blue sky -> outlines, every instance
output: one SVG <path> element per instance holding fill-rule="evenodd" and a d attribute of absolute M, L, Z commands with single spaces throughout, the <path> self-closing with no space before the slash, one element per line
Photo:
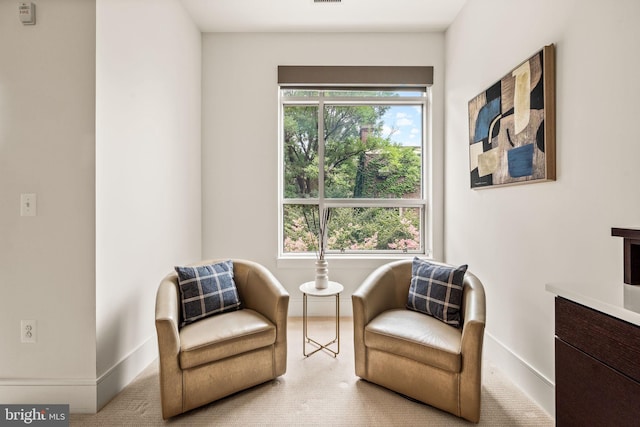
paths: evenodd
<path fill-rule="evenodd" d="M 391 140 L 406 146 L 421 146 L 422 123 L 421 106 L 391 106 L 383 117 L 384 121 L 383 137 L 387 137 L 391 133 Z"/>

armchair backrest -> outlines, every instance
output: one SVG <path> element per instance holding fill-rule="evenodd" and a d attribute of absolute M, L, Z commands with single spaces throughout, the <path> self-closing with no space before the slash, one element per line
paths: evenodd
<path fill-rule="evenodd" d="M 376 297 L 369 300 L 369 309 L 365 316 L 366 322 L 384 310 L 406 308 L 407 301 L 412 275 L 412 257 L 388 263 L 376 269 L 374 273 L 367 278 L 365 287 L 374 285 Z M 484 289 L 479 279 L 468 270 L 464 276 L 463 305 L 461 310 L 462 322 L 469 318 L 484 324 L 485 320 L 485 296 Z M 430 260 L 431 263 L 441 265 L 450 265 L 445 263 Z"/>
<path fill-rule="evenodd" d="M 394 308 L 403 308 L 406 306 L 412 274 L 412 259 L 404 259 L 387 264 L 388 269 L 384 270 L 378 282 L 380 287 L 386 288 L 389 293 L 386 298 L 388 304 L 387 309 Z"/>
<path fill-rule="evenodd" d="M 233 264 L 234 280 L 239 296 L 243 308 L 250 308 L 264 314 L 269 313 L 273 315 L 267 316 L 274 324 L 278 321 L 274 312 L 275 307 L 265 306 L 265 302 L 269 300 L 264 294 L 274 292 L 273 288 L 269 289 L 265 284 L 271 285 L 272 283 L 277 282 L 270 271 L 260 264 L 252 261 L 240 259 L 233 259 Z M 181 319 L 181 311 L 178 277 L 175 271 L 169 273 L 163 280 L 160 300 L 165 304 L 170 304 L 165 308 L 170 309 L 170 316 L 179 326 Z M 200 261 L 189 265 L 195 266 L 198 265 L 207 265 L 225 261 L 229 258 L 224 259 L 212 259 Z M 282 289 L 278 289 L 279 293 L 287 293 Z"/>

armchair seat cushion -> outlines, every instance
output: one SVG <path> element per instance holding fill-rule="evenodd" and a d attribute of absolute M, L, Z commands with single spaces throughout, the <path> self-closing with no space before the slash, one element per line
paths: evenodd
<path fill-rule="evenodd" d="M 456 373 L 461 372 L 461 330 L 446 324 L 433 317 L 427 316 L 421 313 L 405 309 L 392 309 L 384 312 L 375 317 L 364 329 L 364 343 L 367 347 L 391 353 L 451 372 Z"/>
<path fill-rule="evenodd" d="M 181 369 L 188 369 L 260 348 L 275 344 L 276 338 L 276 326 L 262 315 L 251 309 L 242 309 L 242 310 L 225 313 L 203 319 L 185 326 L 180 331 L 180 351 L 179 356 Z"/>

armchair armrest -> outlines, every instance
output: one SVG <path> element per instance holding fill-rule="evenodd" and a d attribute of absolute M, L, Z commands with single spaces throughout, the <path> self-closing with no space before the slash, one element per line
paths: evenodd
<path fill-rule="evenodd" d="M 462 318 L 463 322 L 461 344 L 461 351 L 463 354 L 471 352 L 476 353 L 478 346 L 482 347 L 483 336 L 486 319 L 486 306 L 484 289 L 481 283 L 477 277 L 471 273 L 467 272 L 465 276 L 465 284 L 463 296 Z"/>
<path fill-rule="evenodd" d="M 275 370 L 277 376 L 285 373 L 286 369 L 287 345 L 287 322 L 289 299 L 289 293 L 272 273 L 262 265 L 251 261 L 235 259 L 234 264 L 234 273 L 236 285 L 244 308 L 252 309 L 266 317 L 276 326 L 275 359 Z"/>
<path fill-rule="evenodd" d="M 486 318 L 486 306 L 484 289 L 478 278 L 467 271 L 465 278 L 465 283 L 463 297 L 463 324 L 461 341 L 462 367 L 460 381 L 460 402 L 465 402 L 460 407 L 461 416 L 471 421 L 478 422 L 480 414 L 482 358 L 483 341 Z"/>
<path fill-rule="evenodd" d="M 178 327 L 179 323 L 179 304 L 177 292 L 177 278 L 173 272 L 163 279 L 158 289 L 156 297 L 155 320 L 159 343 L 159 352 L 167 354 L 178 354 L 180 348 L 179 331 Z"/>
<path fill-rule="evenodd" d="M 403 307 L 406 302 L 406 290 L 410 284 L 406 283 L 406 269 L 411 270 L 411 260 L 402 260 L 380 266 L 370 274 L 352 295 L 353 320 L 354 332 L 354 350 L 356 375 L 362 378 L 367 378 L 365 359 L 364 328 L 375 317 L 386 310 Z"/>
<path fill-rule="evenodd" d="M 156 297 L 155 317 L 160 365 L 160 390 L 162 398 L 162 412 L 165 419 L 171 416 L 182 412 L 182 373 L 179 363 L 180 341 L 178 325 L 179 325 L 179 304 L 177 284 L 177 276 L 174 272 L 163 279 L 158 289 Z"/>

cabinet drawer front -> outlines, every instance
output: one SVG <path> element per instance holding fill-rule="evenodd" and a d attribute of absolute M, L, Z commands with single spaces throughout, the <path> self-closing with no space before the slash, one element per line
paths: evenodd
<path fill-rule="evenodd" d="M 640 381 L 640 331 L 639 327 L 560 297 L 556 297 L 555 302 L 556 328 L 556 336 L 568 343 L 637 381 Z"/>
<path fill-rule="evenodd" d="M 640 383 L 634 381 L 601 363 L 597 360 L 570 346 L 556 338 L 556 423 L 557 427 L 576 426 L 638 426 L 638 408 L 640 404 Z"/>

